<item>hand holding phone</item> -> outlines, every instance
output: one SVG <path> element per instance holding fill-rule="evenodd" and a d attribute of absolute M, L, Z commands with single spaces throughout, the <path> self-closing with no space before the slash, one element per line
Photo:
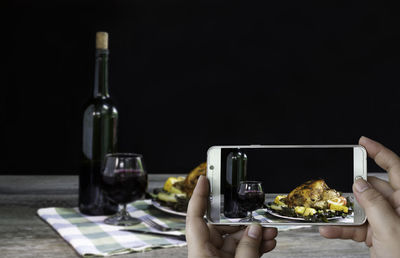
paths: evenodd
<path fill-rule="evenodd" d="M 260 254 L 268 252 L 275 248 L 276 244 L 277 229 L 261 227 L 255 224 L 249 225 L 247 228 L 215 225 L 207 225 L 204 219 L 204 214 L 206 210 L 206 205 L 209 194 L 209 185 L 208 181 L 204 176 L 200 176 L 195 189 L 189 203 L 188 212 L 186 219 L 186 235 L 188 247 L 188 257 L 236 257 L 259 258 Z"/>
<path fill-rule="evenodd" d="M 393 152 L 381 144 L 366 137 L 361 137 L 359 143 L 366 148 L 369 157 L 375 160 L 378 165 L 389 173 L 389 182 L 373 177 L 368 177 L 368 183 L 362 179 L 358 179 L 354 186 L 355 197 L 360 201 L 360 205 L 365 208 L 366 214 L 368 217 L 368 222 L 358 227 L 354 227 L 330 226 L 320 227 L 320 232 L 324 237 L 333 238 L 352 239 L 359 242 L 365 242 L 370 249 L 371 255 L 378 257 L 400 257 L 400 247 L 399 243 L 400 233 L 400 158 Z"/>

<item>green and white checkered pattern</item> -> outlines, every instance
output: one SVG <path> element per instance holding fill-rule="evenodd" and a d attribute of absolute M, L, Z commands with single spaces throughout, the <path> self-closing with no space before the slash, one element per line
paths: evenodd
<path fill-rule="evenodd" d="M 187 245 L 185 241 L 180 240 L 166 236 L 160 236 L 119 231 L 125 227 L 107 225 L 103 223 L 106 216 L 86 216 L 80 213 L 77 208 L 56 208 L 42 208 L 37 211 L 38 215 L 57 231 L 60 236 L 64 239 L 82 256 L 108 256 L 133 252 L 141 252 L 159 248 L 166 248 L 183 246 Z M 153 207 L 150 200 L 141 200 L 128 205 L 127 209 L 133 217 L 139 217 L 148 216 L 156 222 L 175 228 L 182 228 L 182 231 L 173 231 L 167 233 L 174 234 L 184 233 L 185 223 L 185 218 L 171 215 L 158 210 Z M 137 225 L 124 228 L 129 229 L 129 228 L 144 231 L 158 231 L 142 223 Z"/>

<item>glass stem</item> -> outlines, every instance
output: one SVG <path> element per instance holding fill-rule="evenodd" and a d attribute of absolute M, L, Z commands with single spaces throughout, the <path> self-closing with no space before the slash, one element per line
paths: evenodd
<path fill-rule="evenodd" d="M 252 211 L 250 211 L 249 210 L 248 215 L 250 221 L 253 220 L 252 213 Z"/>
<path fill-rule="evenodd" d="M 126 207 L 127 205 L 125 204 L 124 203 L 121 211 L 121 214 L 122 220 L 126 220 L 130 218 L 128 217 L 130 217 L 128 211 L 127 213 Z"/>

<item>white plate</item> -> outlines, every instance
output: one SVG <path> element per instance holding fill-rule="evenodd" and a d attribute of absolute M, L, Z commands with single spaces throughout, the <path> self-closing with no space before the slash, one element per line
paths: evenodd
<path fill-rule="evenodd" d="M 265 209 L 266 212 L 274 216 L 281 218 L 290 220 L 307 221 L 307 220 L 303 219 L 305 218 L 299 217 L 295 217 L 285 216 L 275 212 L 267 208 L 268 209 Z M 335 217 L 327 218 L 327 220 L 333 220 L 340 219 L 343 217 L 339 216 L 337 216 Z"/>
<path fill-rule="evenodd" d="M 186 216 L 186 213 L 185 212 L 181 212 L 175 211 L 169 207 L 163 206 L 158 202 L 154 200 L 152 200 L 152 205 L 156 208 L 164 212 L 175 215 L 182 216 Z"/>

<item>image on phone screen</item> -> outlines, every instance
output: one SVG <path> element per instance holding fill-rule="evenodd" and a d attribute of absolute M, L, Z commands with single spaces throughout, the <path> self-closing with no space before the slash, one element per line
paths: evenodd
<path fill-rule="evenodd" d="M 220 154 L 220 174 L 219 223 L 249 223 L 253 222 L 266 223 L 326 223 L 353 224 L 355 220 L 355 199 L 352 192 L 352 186 L 354 178 L 354 157 L 353 148 L 222 148 Z"/>

